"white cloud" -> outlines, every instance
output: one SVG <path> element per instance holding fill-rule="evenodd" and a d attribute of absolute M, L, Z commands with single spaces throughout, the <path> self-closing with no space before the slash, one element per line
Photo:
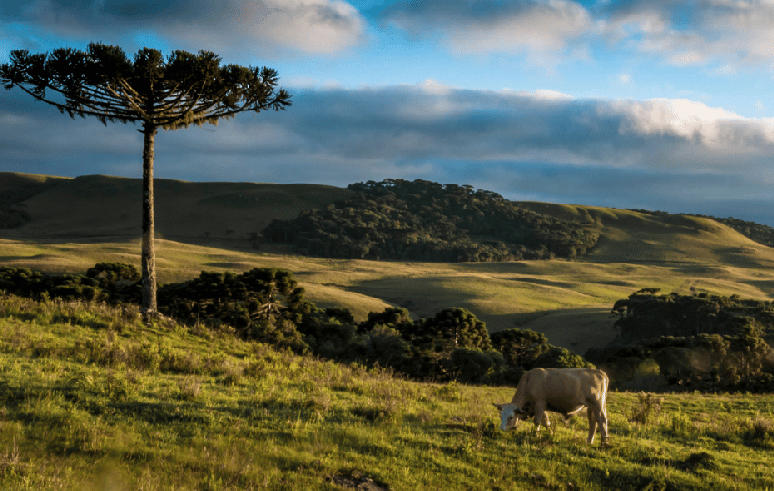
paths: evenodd
<path fill-rule="evenodd" d="M 697 2 L 654 2 L 650 0 L 634 0 L 627 2 L 606 4 L 598 13 L 605 21 L 598 24 L 600 34 L 604 35 L 614 44 L 624 41 L 645 53 L 660 57 L 668 63 L 678 66 L 705 65 L 714 61 L 723 63 L 721 70 L 733 70 L 735 65 L 753 65 L 766 63 L 774 57 L 774 3 L 767 0 L 705 0 Z"/>
<path fill-rule="evenodd" d="M 558 91 L 545 89 L 538 89 L 534 91 L 527 91 L 523 90 L 519 91 L 514 91 L 510 89 L 504 89 L 502 93 L 525 97 L 536 100 L 569 100 L 574 98 L 572 96 Z"/>
<path fill-rule="evenodd" d="M 194 25 L 187 21 L 172 25 L 166 22 L 157 26 L 159 30 L 174 38 L 215 46 L 222 45 L 222 50 L 231 46 L 238 46 L 246 49 L 251 44 L 289 48 L 309 53 L 332 54 L 359 45 L 365 41 L 365 21 L 356 9 L 349 4 L 340 0 L 257 0 L 239 1 L 231 0 L 229 10 L 232 14 L 222 19 L 199 18 Z"/>
<path fill-rule="evenodd" d="M 774 55 L 774 2 L 766 0 L 702 0 L 695 2 L 632 0 L 621 2 L 599 2 L 588 7 L 572 0 L 528 0 L 517 2 L 503 2 L 491 0 L 425 0 L 421 2 L 399 2 L 383 10 L 384 21 L 415 36 L 439 42 L 453 52 L 464 55 L 498 53 L 526 54 L 533 63 L 550 66 L 563 59 L 589 59 L 590 43 L 604 41 L 613 46 L 659 58 L 668 64 L 683 67 L 718 64 L 719 74 L 728 74 L 738 66 L 768 64 Z"/>
<path fill-rule="evenodd" d="M 539 58 L 556 55 L 556 51 L 564 51 L 577 57 L 584 56 L 585 49 L 578 49 L 576 38 L 586 33 L 591 25 L 591 19 L 585 8 L 569 0 L 532 0 L 524 2 L 496 2 L 457 0 L 429 0 L 419 3 L 396 3 L 384 10 L 384 15 L 390 24 L 416 35 L 438 37 L 454 52 L 460 54 L 484 54 L 494 52 L 528 53 L 537 54 Z"/>
<path fill-rule="evenodd" d="M 353 5 L 341 0 L 225 0 L 218 2 L 207 0 L 188 0 L 136 3 L 113 0 L 61 2 L 52 0 L 35 0 L 22 5 L 10 20 L 44 28 L 61 36 L 73 38 L 98 38 L 110 45 L 125 39 L 131 33 L 152 32 L 190 51 L 205 49 L 221 53 L 245 52 L 252 56 L 282 50 L 316 54 L 333 54 L 366 43 L 366 21 Z"/>
<path fill-rule="evenodd" d="M 728 76 L 736 74 L 736 69 L 730 64 L 725 64 L 715 68 L 712 73 L 719 76 Z"/>
<path fill-rule="evenodd" d="M 680 137 L 686 144 L 699 145 L 697 152 L 714 152 L 713 158 L 708 158 L 709 162 L 722 155 L 730 156 L 739 153 L 767 153 L 774 152 L 774 133 L 771 120 L 746 118 L 721 108 L 710 107 L 702 103 L 685 99 L 654 99 L 647 101 L 620 101 L 611 103 L 610 107 L 623 114 L 628 114 L 627 123 L 621 127 L 621 133 L 628 133 Z"/>

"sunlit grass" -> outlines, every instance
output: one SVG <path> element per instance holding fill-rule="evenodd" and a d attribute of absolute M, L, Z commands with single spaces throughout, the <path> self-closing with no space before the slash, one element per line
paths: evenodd
<path fill-rule="evenodd" d="M 665 394 L 662 412 L 641 424 L 627 419 L 639 400 L 635 393 L 611 393 L 609 399 L 611 446 L 586 445 L 586 418 L 576 417 L 567 427 L 556 418 L 554 432 L 535 435 L 531 422 L 510 433 L 499 432 L 491 402 L 509 401 L 514 389 L 411 382 L 394 376 L 388 371 L 345 365 L 279 352 L 266 345 L 238 341 L 228 329 L 218 332 L 180 326 L 167 320 L 146 327 L 133 310 L 59 302 L 38 303 L 14 297 L 0 297 L 0 489 L 59 489 L 339 489 L 337 482 L 367 479 L 391 489 L 721 489 L 774 489 L 770 468 L 774 461 L 774 395 L 739 395 Z"/>
<path fill-rule="evenodd" d="M 517 325 L 538 330 L 554 315 L 562 315 L 562 332 L 558 334 L 552 329 L 551 343 L 573 349 L 574 333 L 583 331 L 582 337 L 588 340 L 598 339 L 601 344 L 607 342 L 612 320 L 596 314 L 641 288 L 659 288 L 666 293 L 673 291 L 685 294 L 704 292 L 726 296 L 738 294 L 744 298 L 770 298 L 774 293 L 774 269 L 767 266 L 767 258 L 774 255 L 761 246 L 759 267 L 753 268 L 738 264 L 657 261 L 642 263 L 600 262 L 600 255 L 573 261 L 562 260 L 507 263 L 480 263 L 450 264 L 338 260 L 215 248 L 162 240 L 157 243 L 158 280 L 163 283 L 184 281 L 198 276 L 201 271 L 245 271 L 257 267 L 277 267 L 290 270 L 306 291 L 305 297 L 322 306 L 343 306 L 351 309 L 358 321 L 365 320 L 369 312 L 379 312 L 392 305 L 408 308 L 414 317 L 429 317 L 447 307 L 460 307 L 468 309 L 485 322 L 492 332 Z M 28 267 L 49 272 L 82 273 L 98 262 L 125 262 L 140 266 L 140 245 L 138 241 L 123 243 L 38 243 L 0 239 L 4 251 L 0 266 Z M 524 319 L 545 319 L 541 324 L 524 324 Z M 723 229 L 720 238 L 730 234 Z"/>

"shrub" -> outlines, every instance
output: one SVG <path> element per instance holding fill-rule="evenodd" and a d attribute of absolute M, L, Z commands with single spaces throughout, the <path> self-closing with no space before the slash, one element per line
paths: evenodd
<path fill-rule="evenodd" d="M 359 335 L 352 351 L 352 355 L 359 360 L 369 365 L 377 365 L 383 367 L 392 367 L 400 371 L 411 356 L 411 347 L 409 343 L 403 339 L 400 332 L 394 329 L 384 325 L 377 325 L 364 334 Z"/>
<path fill-rule="evenodd" d="M 460 382 L 467 383 L 497 382 L 499 380 L 503 365 L 503 356 L 498 352 L 493 350 L 486 352 L 477 348 L 458 348 L 452 352 L 450 362 L 450 371 L 453 377 Z"/>
<path fill-rule="evenodd" d="M 594 368 L 594 365 L 586 361 L 579 355 L 571 351 L 561 347 L 551 346 L 548 350 L 540 355 L 534 362 L 534 367 L 551 368 Z"/>
<path fill-rule="evenodd" d="M 642 392 L 638 394 L 638 403 L 632 406 L 627 416 L 628 421 L 635 423 L 646 425 L 651 419 L 651 417 L 657 418 L 661 412 L 664 398 L 655 396 L 654 394 Z"/>
<path fill-rule="evenodd" d="M 759 415 L 753 418 L 749 423 L 746 430 L 745 440 L 754 445 L 759 446 L 774 446 L 774 422 L 770 419 Z"/>
<path fill-rule="evenodd" d="M 528 370 L 535 366 L 535 360 L 541 355 L 548 350 L 550 346 L 545 335 L 531 330 L 524 330 L 516 328 L 510 328 L 491 334 L 491 342 L 494 348 L 500 352 L 503 356 L 506 364 L 515 368 L 519 368 L 523 371 Z"/>

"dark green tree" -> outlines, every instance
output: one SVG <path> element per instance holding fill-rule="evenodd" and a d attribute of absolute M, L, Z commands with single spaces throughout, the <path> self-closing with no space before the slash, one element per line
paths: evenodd
<path fill-rule="evenodd" d="M 12 50 L 9 63 L 0 66 L 0 79 L 7 90 L 18 87 L 35 98 L 52 105 L 71 116 L 95 116 L 102 122 L 141 123 L 144 138 L 143 157 L 143 226 L 142 259 L 143 311 L 146 317 L 157 313 L 154 237 L 154 202 L 153 181 L 155 136 L 159 128 L 173 130 L 206 123 L 217 124 L 220 119 L 228 119 L 243 111 L 280 110 L 291 104 L 290 95 L 283 89 L 277 89 L 278 77 L 274 69 L 220 64 L 220 58 L 212 52 L 201 51 L 196 55 L 180 50 L 174 51 L 166 60 L 158 50 L 142 48 L 131 62 L 120 47 L 91 42 L 86 51 L 64 48 L 49 53 L 31 54 L 26 50 Z"/>

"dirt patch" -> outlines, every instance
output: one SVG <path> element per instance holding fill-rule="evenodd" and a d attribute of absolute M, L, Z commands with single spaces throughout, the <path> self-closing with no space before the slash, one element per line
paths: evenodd
<path fill-rule="evenodd" d="M 351 470 L 342 471 L 331 479 L 333 483 L 344 488 L 353 489 L 360 491 L 389 491 L 391 488 L 386 484 L 375 480 L 356 469 Z"/>

